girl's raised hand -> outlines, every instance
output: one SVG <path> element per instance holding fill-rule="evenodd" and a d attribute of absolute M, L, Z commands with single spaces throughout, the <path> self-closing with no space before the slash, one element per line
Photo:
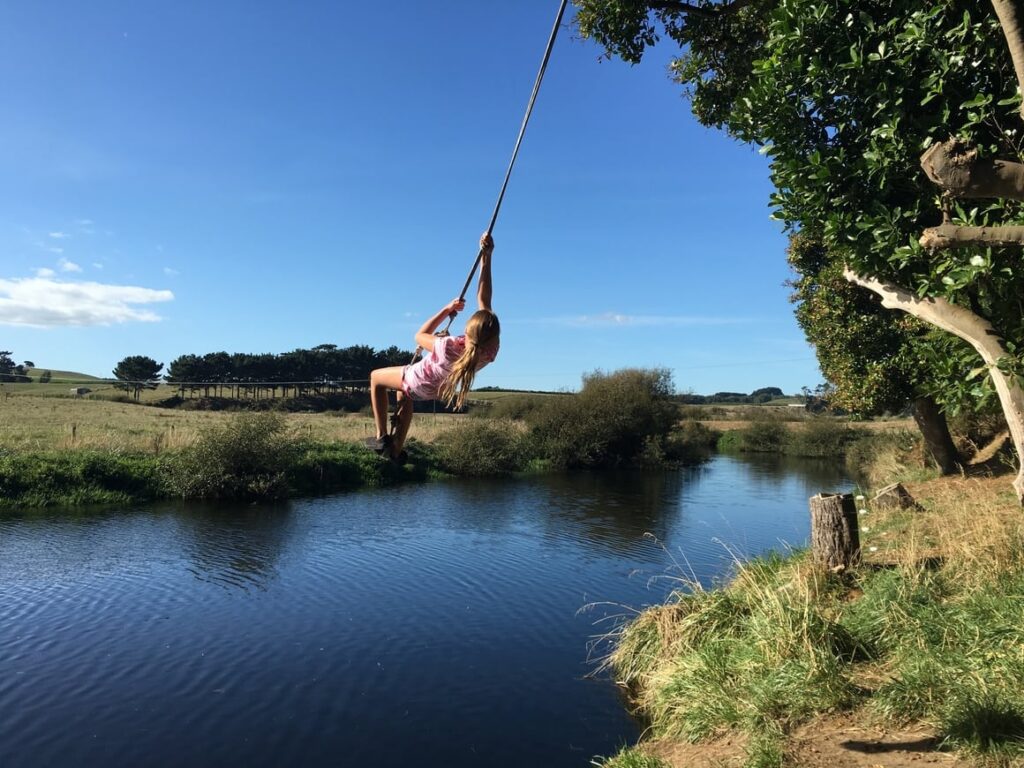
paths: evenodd
<path fill-rule="evenodd" d="M 445 308 L 448 314 L 453 316 L 464 309 L 465 305 L 465 300 L 457 297 L 447 304 Z"/>
<path fill-rule="evenodd" d="M 480 237 L 480 249 L 489 255 L 494 250 L 494 242 L 492 237 L 489 234 L 485 233 Z"/>

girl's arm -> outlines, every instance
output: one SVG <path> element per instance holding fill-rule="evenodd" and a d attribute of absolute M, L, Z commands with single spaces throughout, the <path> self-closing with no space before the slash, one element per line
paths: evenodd
<path fill-rule="evenodd" d="M 480 243 L 481 255 L 480 271 L 477 296 L 479 309 L 491 311 L 492 291 L 491 268 L 491 258 L 494 246 L 493 238 L 486 234 L 481 237 Z"/>
<path fill-rule="evenodd" d="M 465 305 L 465 301 L 461 299 L 454 299 L 440 309 L 437 313 L 424 323 L 415 336 L 416 343 L 421 348 L 428 351 L 432 350 L 435 339 L 434 332 L 448 316 L 461 311 Z"/>

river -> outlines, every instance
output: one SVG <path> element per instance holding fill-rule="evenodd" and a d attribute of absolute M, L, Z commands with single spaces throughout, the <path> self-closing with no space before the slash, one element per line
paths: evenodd
<path fill-rule="evenodd" d="M 851 483 L 834 464 L 774 457 L 717 457 L 703 466 L 667 473 L 606 472 L 413 485 L 269 505 L 162 504 L 122 510 L 24 513 L 0 519 L 0 766 L 446 766 L 583 766 L 636 740 L 642 727 L 628 713 L 619 691 L 609 679 L 590 675 L 604 646 L 596 639 L 633 610 L 661 601 L 684 575 L 709 585 L 727 575 L 733 560 L 806 541 L 809 495 L 849 488 Z"/>

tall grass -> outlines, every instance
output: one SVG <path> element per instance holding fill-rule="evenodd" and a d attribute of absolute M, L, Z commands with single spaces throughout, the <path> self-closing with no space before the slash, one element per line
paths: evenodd
<path fill-rule="evenodd" d="M 509 420 L 473 420 L 439 437 L 434 446 L 437 459 L 442 469 L 450 474 L 472 476 L 493 476 L 523 471 L 533 457 L 529 437 L 522 425 Z"/>
<path fill-rule="evenodd" d="M 790 424 L 775 418 L 767 417 L 753 420 L 743 428 L 726 431 L 718 440 L 718 449 L 723 452 L 760 452 L 777 453 L 805 457 L 833 457 L 844 456 L 855 442 L 865 436 L 863 432 L 844 422 L 826 417 L 808 417 L 795 424 Z"/>
<path fill-rule="evenodd" d="M 926 511 L 913 513 L 867 510 L 862 527 L 865 563 L 842 577 L 817 571 L 804 553 L 768 557 L 738 566 L 733 579 L 720 589 L 707 591 L 687 583 L 665 605 L 645 611 L 623 629 L 609 661 L 619 679 L 629 686 L 657 737 L 697 741 L 737 730 L 748 734 L 747 766 L 782 765 L 785 735 L 796 725 L 828 712 L 858 710 L 889 723 L 923 722 L 934 726 L 950 746 L 982 757 L 989 765 L 1024 761 L 1024 523 L 1014 497 L 996 481 L 936 481 L 915 490 Z"/>

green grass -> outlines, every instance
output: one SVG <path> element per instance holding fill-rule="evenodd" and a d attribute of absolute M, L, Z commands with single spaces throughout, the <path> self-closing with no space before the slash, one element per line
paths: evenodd
<path fill-rule="evenodd" d="M 867 562 L 842 576 L 817 571 L 803 552 L 772 556 L 737 566 L 735 577 L 715 591 L 684 584 L 665 605 L 647 610 L 620 631 L 610 664 L 633 693 L 654 738 L 700 742 L 735 730 L 747 734 L 747 766 L 782 766 L 786 736 L 795 726 L 836 711 L 862 712 L 891 725 L 922 722 L 933 725 L 949 746 L 993 766 L 1024 760 L 1024 520 L 1012 496 L 996 482 L 936 481 L 923 495 L 924 513 L 868 511 L 861 529 Z"/>
<path fill-rule="evenodd" d="M 809 417 L 795 425 L 773 418 L 754 419 L 741 428 L 726 430 L 718 437 L 717 450 L 724 453 L 750 452 L 755 453 L 778 453 L 809 458 L 844 456 L 857 441 L 868 436 L 863 431 L 844 422 L 827 417 Z M 886 440 L 883 435 L 872 436 L 879 440 Z"/>
<path fill-rule="evenodd" d="M 91 375 L 73 371 L 58 370 L 36 367 L 27 369 L 27 375 L 36 380 L 47 371 L 51 372 L 51 383 L 73 383 L 93 381 L 99 380 L 99 378 Z"/>

